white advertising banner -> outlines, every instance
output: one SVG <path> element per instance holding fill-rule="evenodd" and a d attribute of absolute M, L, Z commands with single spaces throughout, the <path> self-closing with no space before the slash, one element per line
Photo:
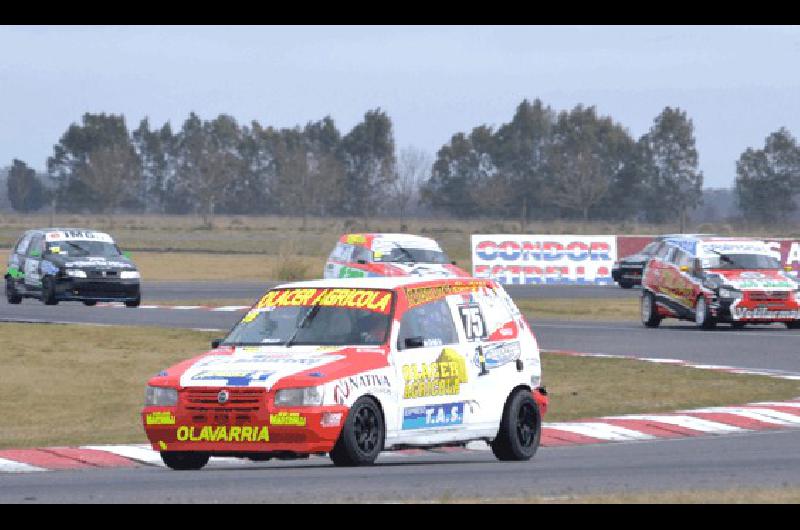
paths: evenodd
<path fill-rule="evenodd" d="M 478 278 L 491 278 L 505 285 L 612 285 L 611 269 L 617 257 L 616 236 L 550 235 L 472 235 L 472 274 Z"/>

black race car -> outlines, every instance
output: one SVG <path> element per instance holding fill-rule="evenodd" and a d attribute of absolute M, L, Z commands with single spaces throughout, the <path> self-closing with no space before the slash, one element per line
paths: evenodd
<path fill-rule="evenodd" d="M 618 283 L 620 287 L 627 289 L 631 288 L 635 285 L 640 285 L 642 280 L 643 269 L 660 244 L 662 238 L 660 237 L 647 245 L 642 250 L 635 254 L 627 256 L 615 262 L 612 268 L 612 279 Z"/>
<path fill-rule="evenodd" d="M 141 301 L 140 288 L 140 275 L 135 265 L 120 250 L 110 235 L 92 230 L 65 228 L 46 228 L 27 231 L 17 242 L 9 257 L 7 271 L 5 275 L 7 301 L 11 304 L 19 304 L 24 297 L 38 298 L 48 305 L 54 305 L 61 301 L 81 301 L 86 305 L 94 305 L 99 301 L 123 301 L 127 307 L 138 307 Z"/>

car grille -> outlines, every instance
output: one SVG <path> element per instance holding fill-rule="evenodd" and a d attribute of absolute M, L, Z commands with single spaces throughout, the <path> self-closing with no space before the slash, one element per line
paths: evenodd
<path fill-rule="evenodd" d="M 783 302 L 787 301 L 789 296 L 789 292 L 784 291 L 780 292 L 773 292 L 766 291 L 762 292 L 749 292 L 748 297 L 750 301 L 761 302 Z"/>
<path fill-rule="evenodd" d="M 188 389 L 183 392 L 183 403 L 186 410 L 194 412 L 256 412 L 265 401 L 265 394 L 264 389 L 248 389 L 226 388 L 229 393 L 229 399 L 223 404 L 218 403 L 218 395 L 221 388 L 211 389 Z"/>
<path fill-rule="evenodd" d="M 87 282 L 80 282 L 73 286 L 73 293 L 81 296 L 92 297 L 131 297 L 137 295 L 137 286 L 133 285 L 127 286 L 111 282 L 105 282 L 99 281 L 97 282 L 89 281 Z"/>

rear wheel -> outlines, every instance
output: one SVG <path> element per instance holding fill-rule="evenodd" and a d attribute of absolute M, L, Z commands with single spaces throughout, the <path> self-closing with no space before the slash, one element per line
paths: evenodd
<path fill-rule="evenodd" d="M 87 300 L 83 301 L 83 304 L 87 306 L 95 306 L 97 303 L 97 301 L 91 300 Z"/>
<path fill-rule="evenodd" d="M 732 321 L 731 326 L 733 329 L 742 329 L 744 328 L 746 324 L 743 322 L 733 322 Z"/>
<path fill-rule="evenodd" d="M 209 460 L 209 455 L 205 453 L 182 451 L 162 451 L 160 454 L 163 462 L 168 467 L 174 470 L 198 470 L 205 466 Z"/>
<path fill-rule="evenodd" d="M 800 321 L 793 321 L 789 322 L 785 322 L 786 327 L 789 329 L 800 329 Z"/>
<path fill-rule="evenodd" d="M 631 289 L 634 285 L 633 281 L 627 280 L 620 280 L 619 285 L 621 288 L 626 289 Z"/>
<path fill-rule="evenodd" d="M 716 322 L 711 314 L 704 296 L 700 296 L 697 300 L 695 308 L 695 323 L 698 328 L 707 330 L 715 328 Z"/>
<path fill-rule="evenodd" d="M 385 427 L 381 411 L 373 398 L 363 397 L 357 400 L 350 409 L 339 437 L 334 447 L 330 452 L 330 458 L 336 466 L 358 466 L 373 465 L 383 447 L 385 436 Z"/>
<path fill-rule="evenodd" d="M 653 328 L 658 327 L 662 319 L 662 317 L 658 314 L 655 302 L 655 297 L 650 291 L 643 291 L 641 299 L 641 319 L 643 324 L 647 327 Z"/>
<path fill-rule="evenodd" d="M 15 280 L 12 278 L 6 278 L 6 292 L 7 302 L 10 304 L 20 304 L 22 300 L 22 296 L 18 294 L 15 284 Z"/>
<path fill-rule="evenodd" d="M 58 303 L 55 292 L 55 280 L 51 277 L 48 276 L 43 279 L 42 284 L 42 300 L 45 305 L 57 305 Z"/>
<path fill-rule="evenodd" d="M 505 405 L 501 422 L 497 437 L 493 441 L 491 445 L 492 451 L 498 460 L 505 461 L 518 461 L 527 460 L 533 457 L 539 445 L 541 434 L 541 416 L 536 402 L 529 390 L 521 389 L 510 396 Z"/>

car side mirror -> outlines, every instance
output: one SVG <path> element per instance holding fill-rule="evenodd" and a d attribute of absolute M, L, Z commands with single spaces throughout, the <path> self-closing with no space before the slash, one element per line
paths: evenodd
<path fill-rule="evenodd" d="M 211 348 L 213 349 L 217 349 L 220 345 L 223 339 L 213 339 L 211 342 Z"/>
<path fill-rule="evenodd" d="M 679 268 L 681 272 L 687 272 L 689 271 L 689 267 L 685 265 L 683 265 L 679 267 Z"/>
<path fill-rule="evenodd" d="M 788 265 L 784 267 L 784 270 L 787 272 L 791 272 L 793 271 L 793 267 Z"/>
<path fill-rule="evenodd" d="M 424 346 L 424 337 L 410 337 L 405 339 L 404 343 L 406 349 L 420 348 Z"/>
<path fill-rule="evenodd" d="M 32 256 L 30 257 L 39 257 L 41 256 L 41 252 L 37 250 L 33 250 L 35 251 L 31 251 L 30 255 Z"/>
<path fill-rule="evenodd" d="M 362 259 L 358 259 L 356 262 L 363 265 L 367 263 L 366 260 Z"/>

